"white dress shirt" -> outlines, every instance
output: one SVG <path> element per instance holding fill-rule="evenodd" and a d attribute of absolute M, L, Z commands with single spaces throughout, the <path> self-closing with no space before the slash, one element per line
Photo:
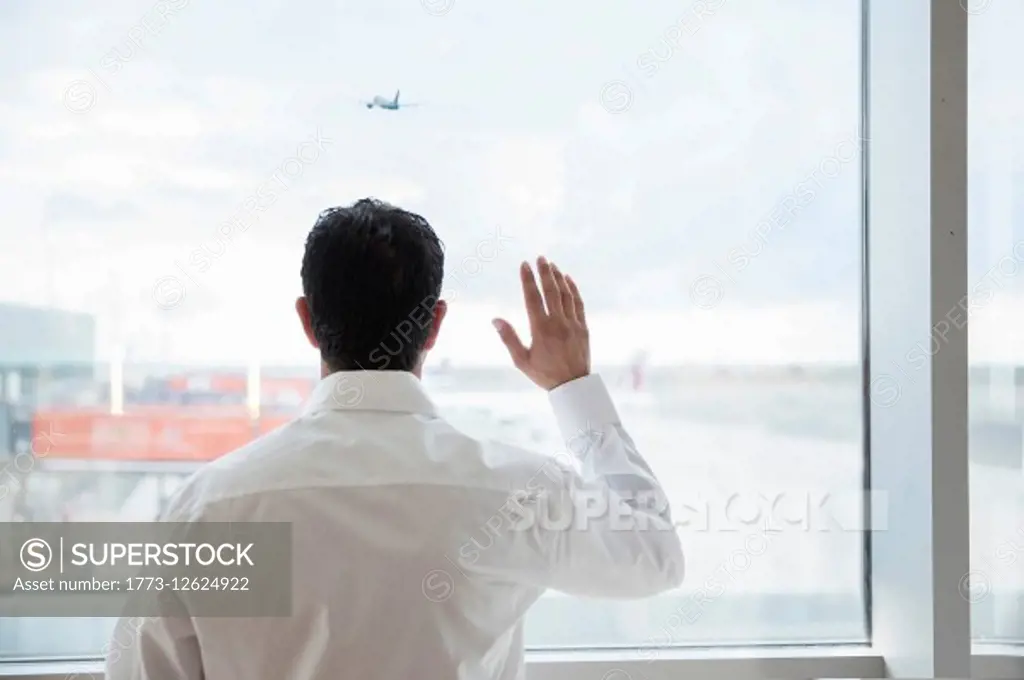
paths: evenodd
<path fill-rule="evenodd" d="M 400 680 L 511 680 L 524 678 L 523 616 L 548 587 L 579 596 L 635 598 L 650 596 L 681 585 L 684 559 L 660 485 L 626 433 L 601 378 L 594 374 L 557 387 L 549 395 L 561 433 L 580 462 L 572 467 L 554 457 L 467 436 L 442 419 L 415 375 L 396 371 L 354 371 L 331 374 L 318 384 L 302 415 L 285 426 L 203 467 L 179 491 L 162 521 L 282 521 L 292 523 L 292 615 L 279 618 L 214 618 L 121 620 L 113 637 L 121 640 L 106 659 L 109 679 L 305 680 L 351 678 Z M 601 512 L 600 501 L 611 497 L 611 512 Z M 130 628 L 135 643 L 125 644 L 126 628 Z"/>

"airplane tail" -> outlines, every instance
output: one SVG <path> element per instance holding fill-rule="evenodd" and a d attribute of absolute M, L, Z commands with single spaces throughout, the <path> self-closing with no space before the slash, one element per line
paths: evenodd
<path fill-rule="evenodd" d="M 397 107 L 399 100 L 400 90 L 396 90 L 396 93 L 394 99 L 394 103 Z"/>

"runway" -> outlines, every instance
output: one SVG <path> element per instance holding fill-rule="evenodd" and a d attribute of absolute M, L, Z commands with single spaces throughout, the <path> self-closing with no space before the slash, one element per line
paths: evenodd
<path fill-rule="evenodd" d="M 734 401 L 724 389 L 657 391 L 651 396 L 615 392 L 623 424 L 666 488 L 684 547 L 687 579 L 679 592 L 638 602 L 585 601 L 550 592 L 538 603 L 528 618 L 527 636 L 530 647 L 553 647 L 862 642 L 866 640 L 864 579 L 865 539 L 864 526 L 835 527 L 824 519 L 862 517 L 863 457 L 856 384 L 814 387 L 817 392 L 793 402 L 794 387 L 760 388 L 755 396 L 741 384 L 733 387 Z M 1013 605 L 1024 584 L 1016 554 L 1024 551 L 1021 473 L 972 462 L 972 564 L 984 567 L 993 595 L 976 606 L 976 630 L 990 638 L 1024 638 L 1024 623 Z M 502 439 L 554 455 L 563 448 L 542 392 L 451 392 L 441 410 L 466 431 Z M 94 653 L 103 644 L 113 622 L 107 619 L 0 619 L 0 656 L 75 655 Z M 778 507 L 782 521 L 769 526 L 743 520 L 751 514 L 726 509 L 729 498 L 745 500 L 785 498 Z M 819 498 L 828 492 L 845 500 L 831 515 L 800 515 L 796 499 Z M 883 530 L 881 514 L 875 513 L 876 530 Z M 762 519 L 773 503 L 761 504 Z M 885 489 L 875 489 L 873 498 L 885 496 Z"/>

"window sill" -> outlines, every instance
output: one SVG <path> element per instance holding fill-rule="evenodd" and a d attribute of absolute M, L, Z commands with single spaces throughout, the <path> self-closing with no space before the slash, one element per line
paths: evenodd
<path fill-rule="evenodd" d="M 75 660 L 71 661 L 7 662 L 0 661 L 0 677 L 4 680 L 77 680 L 101 680 L 104 676 L 103 662 L 94 660 Z"/>
<path fill-rule="evenodd" d="M 996 680 L 1024 678 L 1024 646 L 1006 645 L 975 645 L 972 655 L 971 670 L 972 677 L 985 678 Z"/>
<path fill-rule="evenodd" d="M 535 680 L 676 680 L 680 677 L 727 677 L 734 679 L 762 680 L 769 678 L 851 678 L 884 677 L 884 664 L 880 655 L 869 647 L 781 647 L 737 648 L 616 650 L 577 652 L 527 652 L 527 679 Z"/>
<path fill-rule="evenodd" d="M 527 653 L 527 675 L 530 680 L 646 680 L 674 679 L 686 674 L 693 676 L 719 676 L 739 679 L 762 680 L 770 678 L 861 678 L 886 676 L 883 657 L 869 647 L 780 647 L 776 648 L 728 648 L 644 650 L 642 659 L 636 650 L 619 650 L 576 652 L 566 651 L 532 651 Z M 103 679 L 103 664 L 95 659 L 44 662 L 0 662 L 0 680 L 74 680 Z M 1018 679 L 1024 677 L 1024 645 L 976 646 L 972 658 L 972 676 L 995 679 Z"/>
<path fill-rule="evenodd" d="M 635 649 L 579 652 L 547 651 L 530 651 L 526 656 L 528 680 L 674 680 L 687 674 L 694 677 L 727 677 L 738 680 L 763 680 L 769 678 L 860 678 L 885 676 L 883 659 L 869 647 L 811 647 L 781 648 L 756 648 L 662 649 L 639 652 Z M 83 680 L 103 678 L 102 662 L 78 660 L 29 663 L 0 663 L 0 679 L 5 680 Z"/>

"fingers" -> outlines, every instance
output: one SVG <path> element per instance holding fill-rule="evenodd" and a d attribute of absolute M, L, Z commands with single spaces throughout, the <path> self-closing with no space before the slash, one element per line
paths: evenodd
<path fill-rule="evenodd" d="M 525 304 L 530 326 L 532 332 L 536 330 L 540 324 L 546 317 L 543 300 L 532 271 L 528 263 L 523 262 L 520 268 L 521 280 Z"/>
<path fill-rule="evenodd" d="M 567 283 L 566 277 L 553 262 L 551 265 L 556 284 L 558 289 L 563 313 L 566 318 L 575 320 L 576 316 L 573 295 Z"/>
<path fill-rule="evenodd" d="M 570 276 L 566 276 L 566 282 L 573 300 L 575 318 L 582 323 L 586 323 L 585 310 L 583 300 L 579 290 L 575 282 Z"/>
<path fill-rule="evenodd" d="M 563 314 L 561 294 L 556 279 L 552 265 L 543 257 L 538 257 L 537 263 L 544 295 L 544 302 L 546 303 L 548 314 L 554 317 L 561 317 Z"/>
<path fill-rule="evenodd" d="M 502 319 L 494 319 L 492 323 L 495 327 L 502 341 L 506 347 L 514 364 L 517 368 L 526 365 L 528 357 L 528 351 L 521 341 L 518 335 L 512 326 L 506 321 Z"/>

